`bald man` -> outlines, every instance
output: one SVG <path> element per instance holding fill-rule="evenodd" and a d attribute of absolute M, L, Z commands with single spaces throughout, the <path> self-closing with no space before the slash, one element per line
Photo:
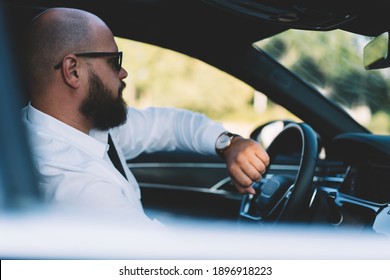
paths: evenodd
<path fill-rule="evenodd" d="M 33 19 L 27 30 L 25 39 L 28 88 L 32 101 L 22 111 L 22 119 L 29 130 L 34 158 L 40 177 L 40 186 L 48 202 L 82 205 L 86 207 L 95 207 L 116 213 L 124 213 L 134 221 L 150 221 L 141 208 L 139 187 L 131 172 L 126 166 L 126 160 L 133 158 L 144 152 L 183 150 L 207 154 L 218 154 L 225 159 L 228 170 L 237 189 L 242 193 L 254 193 L 252 183 L 261 179 L 269 162 L 269 157 L 262 147 L 256 142 L 228 132 L 218 123 L 212 121 L 201 114 L 179 109 L 151 108 L 140 110 L 127 107 L 122 95 L 125 85 L 123 81 L 128 74 L 121 64 L 123 54 L 119 52 L 112 33 L 106 24 L 98 17 L 85 11 L 67 8 L 54 8 L 45 11 Z"/>

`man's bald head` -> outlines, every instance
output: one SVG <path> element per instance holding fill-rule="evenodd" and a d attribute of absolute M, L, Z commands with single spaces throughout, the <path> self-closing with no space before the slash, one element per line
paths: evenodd
<path fill-rule="evenodd" d="M 65 55 L 72 53 L 78 53 L 91 51 L 97 36 L 94 31 L 93 26 L 97 24 L 106 26 L 104 22 L 96 16 L 88 12 L 76 9 L 66 8 L 55 8 L 44 11 L 34 18 L 27 29 L 24 43 L 26 48 L 25 52 L 26 56 L 27 77 L 30 81 L 29 85 L 43 85 L 49 82 L 54 74 L 54 65 L 59 64 Z"/>

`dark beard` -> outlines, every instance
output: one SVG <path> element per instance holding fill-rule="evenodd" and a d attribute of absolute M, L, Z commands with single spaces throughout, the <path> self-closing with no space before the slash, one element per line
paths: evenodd
<path fill-rule="evenodd" d="M 89 90 L 88 95 L 82 103 L 80 107 L 81 113 L 93 123 L 93 128 L 100 130 L 107 130 L 118 126 L 126 122 L 127 118 L 127 105 L 122 96 L 123 89 L 125 88 L 125 84 L 123 81 L 121 86 L 118 90 L 118 97 L 114 99 L 112 92 L 105 86 L 101 80 L 95 73 L 91 71 L 89 79 Z"/>

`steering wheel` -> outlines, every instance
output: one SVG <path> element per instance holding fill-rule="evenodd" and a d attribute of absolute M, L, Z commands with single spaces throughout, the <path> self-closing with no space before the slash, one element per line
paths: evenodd
<path fill-rule="evenodd" d="M 261 181 L 253 185 L 256 191 L 255 195 L 248 194 L 243 196 L 240 211 L 240 215 L 249 219 L 261 221 L 286 222 L 303 222 L 308 220 L 308 215 L 314 192 L 312 185 L 316 163 L 318 156 L 318 142 L 316 134 L 310 126 L 304 123 L 289 123 L 276 137 L 267 149 L 270 160 L 269 166 Z M 270 167 L 277 156 L 284 155 L 292 152 L 290 151 L 298 152 L 299 166 L 296 175 L 286 174 L 275 174 L 272 176 L 268 175 Z"/>

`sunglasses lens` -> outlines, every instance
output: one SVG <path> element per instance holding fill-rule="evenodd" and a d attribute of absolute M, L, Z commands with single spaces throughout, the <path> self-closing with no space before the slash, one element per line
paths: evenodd
<path fill-rule="evenodd" d="M 117 70 L 120 71 L 122 67 L 122 52 L 120 52 L 119 54 L 118 52 L 117 61 Z"/>

